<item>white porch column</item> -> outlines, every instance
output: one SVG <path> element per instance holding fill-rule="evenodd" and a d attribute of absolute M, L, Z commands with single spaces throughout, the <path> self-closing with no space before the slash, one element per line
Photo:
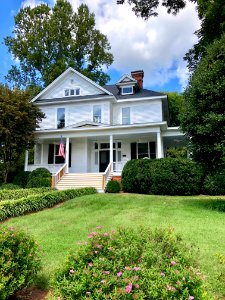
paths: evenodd
<path fill-rule="evenodd" d="M 113 163 L 113 135 L 110 135 L 110 163 Z"/>
<path fill-rule="evenodd" d="M 41 165 L 42 166 L 43 166 L 44 158 L 44 149 L 43 151 L 44 146 L 42 142 L 41 147 L 41 163 L 40 161 Z"/>
<path fill-rule="evenodd" d="M 25 158 L 24 171 L 27 171 L 28 169 L 28 150 L 25 150 Z"/>
<path fill-rule="evenodd" d="M 67 137 L 66 140 L 66 146 L 65 161 L 66 165 L 67 163 L 66 169 L 66 173 L 69 173 L 69 137 Z"/>
<path fill-rule="evenodd" d="M 161 158 L 163 157 L 162 152 L 162 143 L 161 132 L 157 132 L 157 158 Z"/>

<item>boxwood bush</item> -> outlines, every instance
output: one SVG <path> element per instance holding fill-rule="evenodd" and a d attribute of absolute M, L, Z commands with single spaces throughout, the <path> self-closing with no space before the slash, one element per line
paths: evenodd
<path fill-rule="evenodd" d="M 114 180 L 109 180 L 111 181 L 108 181 L 106 188 L 106 192 L 111 193 L 118 193 L 120 191 L 121 187 L 120 188 L 120 183 Z"/>
<path fill-rule="evenodd" d="M 10 217 L 20 216 L 27 213 L 39 211 L 45 208 L 51 207 L 58 203 L 64 202 L 79 196 L 87 195 L 96 193 L 96 188 L 91 188 L 72 189 L 60 191 L 52 191 L 37 195 L 33 195 L 15 200 L 14 201 L 10 200 L 0 202 L 0 222 Z"/>
<path fill-rule="evenodd" d="M 157 299 L 180 299 L 190 300 L 195 299 L 202 300 L 211 299 L 207 293 L 204 284 L 204 277 L 196 266 L 193 260 L 193 254 L 187 246 L 183 242 L 180 236 L 176 236 L 173 229 L 151 231 L 150 229 L 143 227 L 135 229 L 120 229 L 110 232 L 101 230 L 99 225 L 95 231 L 91 232 L 88 236 L 88 242 L 80 243 L 80 249 L 71 253 L 65 263 L 56 273 L 52 281 L 55 299 L 115 299 L 119 300 L 132 299 Z"/>
<path fill-rule="evenodd" d="M 225 170 L 223 170 L 213 174 L 208 174 L 205 179 L 203 189 L 204 194 L 213 195 L 225 195 Z"/>
<path fill-rule="evenodd" d="M 21 188 L 19 189 L 15 189 L 11 190 L 7 189 L 0 190 L 0 201 L 11 200 L 16 200 L 25 197 L 38 194 L 42 194 L 51 191 L 57 191 L 51 188 L 33 188 L 25 189 Z"/>
<path fill-rule="evenodd" d="M 29 188 L 46 187 L 50 187 L 51 185 L 51 179 L 52 175 L 51 175 L 50 171 L 45 168 L 37 168 L 29 174 L 27 182 L 27 187 Z"/>
<path fill-rule="evenodd" d="M 27 185 L 29 174 L 32 172 L 28 171 L 21 171 L 14 177 L 13 184 L 15 184 L 23 188 L 25 188 Z"/>
<path fill-rule="evenodd" d="M 161 158 L 163 159 L 150 160 L 146 159 L 129 161 L 125 166 L 122 173 L 122 185 L 124 191 L 128 192 L 163 195 L 192 195 L 199 194 L 201 191 L 204 172 L 200 166 L 192 160 L 179 158 Z"/>
<path fill-rule="evenodd" d="M 28 236 L 23 232 L 17 230 L 12 227 L 8 228 L 4 226 L 0 226 L 0 299 L 3 300 L 9 299 L 9 297 L 19 290 L 30 285 L 33 281 L 37 273 L 40 269 L 40 260 L 38 254 L 38 249 L 37 245 L 32 238 Z"/>

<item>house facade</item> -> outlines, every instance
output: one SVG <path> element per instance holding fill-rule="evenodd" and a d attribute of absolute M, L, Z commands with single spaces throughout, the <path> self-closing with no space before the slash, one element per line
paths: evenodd
<path fill-rule="evenodd" d="M 124 165 L 129 159 L 144 158 L 154 159 L 165 157 L 167 148 L 179 146 L 184 142 L 184 136 L 178 127 L 168 127 L 169 121 L 167 95 L 145 89 L 143 87 L 144 71 L 133 71 L 130 75 L 125 75 L 113 85 L 100 86 L 70 67 L 32 100 L 33 104 L 38 106 L 45 113 L 45 117 L 36 131 L 36 142 L 34 154 L 34 165 L 28 165 L 28 156 L 26 152 L 25 170 L 32 170 L 38 167 L 47 167 L 55 177 L 62 172 L 55 180 L 54 186 L 66 174 L 80 174 L 76 177 L 86 176 L 95 174 L 106 175 L 103 179 L 105 186 L 108 176 L 120 176 Z M 59 145 L 61 136 L 65 147 L 65 158 L 58 155 Z"/>

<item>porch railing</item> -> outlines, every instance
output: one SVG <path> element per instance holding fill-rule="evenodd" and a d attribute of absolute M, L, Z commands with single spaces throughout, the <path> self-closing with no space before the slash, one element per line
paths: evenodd
<path fill-rule="evenodd" d="M 122 172 L 123 168 L 126 163 L 127 162 L 113 162 L 113 171 L 116 172 Z"/>
<path fill-rule="evenodd" d="M 109 164 L 107 168 L 103 174 L 102 179 L 102 189 L 104 192 L 107 182 L 109 181 L 110 177 L 111 173 L 112 175 L 113 169 L 113 164 L 112 162 L 110 163 Z"/>
<path fill-rule="evenodd" d="M 52 177 L 52 185 L 50 186 L 55 187 L 58 182 L 64 175 L 66 171 L 67 164 L 65 163 Z"/>

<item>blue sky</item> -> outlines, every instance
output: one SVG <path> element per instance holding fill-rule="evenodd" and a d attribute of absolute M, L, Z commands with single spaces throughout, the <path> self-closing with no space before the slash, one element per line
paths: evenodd
<path fill-rule="evenodd" d="M 69 0 L 75 11 L 81 3 L 86 3 L 89 7 L 91 11 L 95 13 L 96 27 L 107 36 L 112 48 L 111 50 L 114 56 L 114 62 L 107 71 L 111 78 L 110 83 L 114 83 L 123 75 L 135 70 L 143 69 L 145 74 L 144 81 L 144 87 L 150 89 L 158 91 L 182 91 L 182 89 L 187 83 L 188 75 L 186 66 L 183 60 L 184 55 L 192 46 L 196 41 L 196 37 L 192 34 L 199 26 L 199 21 L 193 4 L 189 3 L 187 7 L 176 17 L 168 15 L 163 8 L 160 8 L 159 17 L 150 19 L 147 22 L 135 16 L 128 5 L 120 6 L 116 5 L 116 0 L 79 0 Z M 14 23 L 14 16 L 22 6 L 29 5 L 33 6 L 38 4 L 41 0 L 5 0 L 1 6 L 0 15 L 0 82 L 4 82 L 4 78 L 13 63 L 12 56 L 7 50 L 4 44 L 4 37 L 12 34 Z M 42 0 L 52 5 L 56 0 Z"/>

